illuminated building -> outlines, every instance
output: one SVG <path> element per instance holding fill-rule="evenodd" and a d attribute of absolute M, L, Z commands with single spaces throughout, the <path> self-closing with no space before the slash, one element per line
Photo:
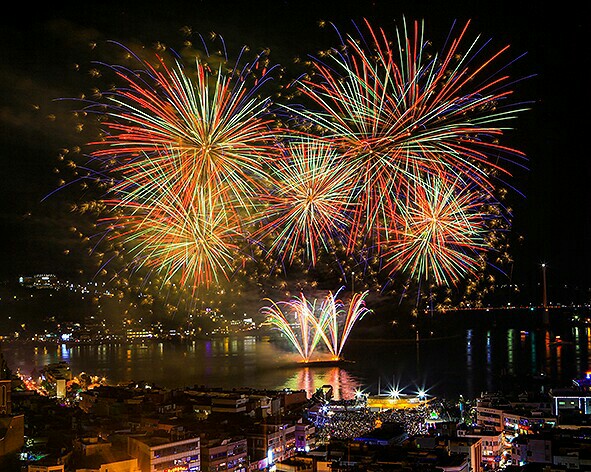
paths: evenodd
<path fill-rule="evenodd" d="M 497 431 L 504 431 L 508 434 L 529 434 L 546 425 L 553 426 L 556 424 L 556 417 L 551 415 L 550 406 L 546 398 L 542 401 L 532 401 L 525 399 L 517 399 L 509 401 L 496 395 L 484 395 L 477 399 L 476 412 L 476 421 L 478 425 L 487 428 L 495 429 Z"/>
<path fill-rule="evenodd" d="M 246 395 L 238 394 L 234 395 L 230 394 L 216 396 L 212 398 L 211 408 L 212 412 L 225 413 L 245 413 L 247 408 L 248 398 Z"/>
<path fill-rule="evenodd" d="M 482 394 L 482 396 L 477 399 L 476 408 L 476 420 L 477 424 L 485 428 L 493 429 L 497 431 L 503 431 L 503 412 L 509 410 L 511 407 L 510 403 L 504 398 L 494 394 Z"/>
<path fill-rule="evenodd" d="M 97 438 L 85 438 L 77 444 L 77 454 L 73 460 L 74 470 L 88 472 L 140 472 L 137 458 L 133 458 L 126 452 L 117 448 L 113 447 L 111 443 L 101 441 Z"/>
<path fill-rule="evenodd" d="M 199 472 L 201 467 L 200 448 L 200 438 L 198 437 L 174 441 L 168 440 L 167 438 L 155 436 L 130 436 L 128 439 L 128 453 L 133 457 L 137 459 L 141 472 Z"/>
<path fill-rule="evenodd" d="M 399 394 L 395 396 L 391 395 L 385 395 L 367 396 L 367 406 L 371 411 L 389 410 L 414 409 L 427 404 L 434 399 L 432 398 L 428 399 L 421 396 Z"/>
<path fill-rule="evenodd" d="M 33 464 L 29 464 L 27 468 L 27 472 L 64 472 L 64 466 L 63 464 L 57 465 L 49 465 Z"/>
<path fill-rule="evenodd" d="M 11 379 L 0 379 L 0 470 L 5 470 L 1 468 L 5 461 L 20 451 L 24 444 L 24 415 L 12 415 L 11 386 Z"/>
<path fill-rule="evenodd" d="M 206 439 L 202 438 L 201 451 L 201 469 L 205 472 L 245 472 L 248 467 L 247 444 L 246 438 L 224 439 Z"/>
<path fill-rule="evenodd" d="M 248 449 L 251 463 L 258 463 L 260 468 L 274 468 L 276 463 L 283 461 L 294 456 L 296 448 L 296 426 L 282 423 L 276 424 L 259 424 L 256 429 L 248 434 Z"/>
<path fill-rule="evenodd" d="M 125 335 L 127 340 L 133 341 L 134 340 L 150 339 L 154 337 L 154 333 L 149 330 L 140 328 L 136 329 L 131 328 L 126 330 Z"/>
<path fill-rule="evenodd" d="M 588 417 L 591 415 L 591 391 L 583 391 L 576 389 L 554 389 L 550 391 L 552 414 L 559 418 L 559 423 L 563 423 L 577 418 Z"/>
<path fill-rule="evenodd" d="M 522 465 L 528 463 L 544 463 L 548 464 L 552 463 L 552 441 L 550 437 L 537 437 L 520 436 L 511 441 L 511 459 L 513 464 L 518 465 Z"/>
<path fill-rule="evenodd" d="M 485 429 L 475 428 L 473 429 L 459 429 L 457 432 L 458 438 L 480 438 L 482 441 L 482 462 L 489 468 L 494 469 L 498 467 L 500 458 L 504 450 L 504 433 L 502 432 Z"/>
<path fill-rule="evenodd" d="M 303 451 L 307 452 L 310 450 L 315 448 L 316 444 L 316 429 L 314 425 L 309 423 L 300 422 L 295 424 L 296 448 L 297 451 Z"/>
<path fill-rule="evenodd" d="M 542 411 L 532 411 L 526 412 L 510 411 L 506 411 L 502 414 L 504 429 L 505 433 L 522 434 L 530 434 L 546 425 L 553 427 L 556 423 L 556 418 L 548 415 L 544 415 Z"/>
<path fill-rule="evenodd" d="M 447 446 L 450 452 L 450 453 L 465 454 L 469 462 L 471 472 L 483 472 L 482 461 L 482 438 L 469 438 L 465 437 L 457 438 L 454 437 L 447 440 Z"/>
<path fill-rule="evenodd" d="M 19 277 L 19 283 L 23 286 L 28 288 L 45 289 L 57 289 L 59 286 L 59 282 L 55 274 L 38 274 L 33 276 L 23 276 Z"/>
<path fill-rule="evenodd" d="M 72 380 L 73 376 L 69 364 L 64 361 L 48 365 L 42 370 L 42 374 L 46 380 L 55 388 L 56 397 L 63 398 L 66 396 L 66 386 L 68 381 Z"/>

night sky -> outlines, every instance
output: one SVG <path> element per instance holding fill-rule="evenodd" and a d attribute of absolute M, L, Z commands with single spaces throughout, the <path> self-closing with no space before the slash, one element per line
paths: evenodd
<path fill-rule="evenodd" d="M 548 9 L 538 2 L 426 1 L 253 1 L 235 2 L 194 0 L 187 2 L 77 2 L 46 2 L 38 8 L 29 2 L 13 4 L 15 12 L 2 15 L 0 77 L 3 98 L 0 104 L 0 163 L 1 173 L 0 218 L 4 242 L 1 248 L 0 279 L 15 279 L 18 275 L 45 272 L 68 274 L 84 263 L 63 251 L 73 243 L 71 215 L 59 210 L 65 206 L 59 193 L 44 199 L 55 188 L 60 177 L 55 171 L 59 152 L 80 140 L 59 98 L 76 96 L 85 86 L 87 69 L 73 64 L 88 64 L 106 40 L 151 45 L 159 41 L 172 46 L 182 42 L 181 29 L 185 25 L 206 36 L 213 30 L 225 38 L 230 55 L 246 43 L 253 49 L 271 48 L 270 60 L 290 68 L 294 56 L 302 56 L 333 46 L 339 41 L 333 30 L 319 29 L 319 20 L 331 21 L 343 28 L 364 18 L 391 31 L 400 18 L 425 19 L 427 37 L 442 38 L 456 19 L 461 23 L 471 18 L 471 38 L 478 34 L 492 38 L 498 45 L 510 44 L 512 57 L 527 53 L 511 71 L 513 78 L 533 76 L 514 86 L 524 100 L 531 101 L 531 109 L 512 121 L 506 142 L 528 155 L 527 170 L 517 170 L 511 184 L 524 195 L 513 195 L 514 236 L 523 235 L 523 242 L 513 248 L 515 260 L 511 277 L 513 281 L 534 284 L 541 278 L 540 263 L 547 262 L 549 284 L 577 286 L 584 291 L 591 287 L 589 274 L 591 233 L 588 185 L 590 172 L 584 121 L 586 115 L 588 76 L 583 67 L 587 59 L 581 2 L 558 2 Z M 92 42 L 98 45 L 94 51 L 88 47 Z"/>

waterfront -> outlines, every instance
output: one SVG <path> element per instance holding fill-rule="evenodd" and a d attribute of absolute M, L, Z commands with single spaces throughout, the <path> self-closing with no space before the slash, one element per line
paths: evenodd
<path fill-rule="evenodd" d="M 591 327 L 566 324 L 549 330 L 542 327 L 536 329 L 517 327 L 479 327 L 476 323 L 473 327 L 457 326 L 449 329 L 447 336 L 429 338 L 424 335 L 418 343 L 408 340 L 391 340 L 351 339 L 345 350 L 345 357 L 352 362 L 341 366 L 298 367 L 293 364 L 298 358 L 272 339 L 264 336 L 219 337 L 182 342 L 168 341 L 149 341 L 142 343 L 67 345 L 2 344 L 2 351 L 10 368 L 28 374 L 39 372 L 45 364 L 67 361 L 75 375 L 84 372 L 106 378 L 112 384 L 145 381 L 169 388 L 197 385 L 228 388 L 245 387 L 305 389 L 309 393 L 326 384 L 333 385 L 336 398 L 351 398 L 358 388 L 373 393 L 384 393 L 394 385 L 410 393 L 425 388 L 430 395 L 452 397 L 460 394 L 471 399 L 484 391 L 495 391 L 510 385 L 516 388 L 540 388 L 542 380 L 549 385 L 568 385 L 572 379 L 591 368 Z"/>

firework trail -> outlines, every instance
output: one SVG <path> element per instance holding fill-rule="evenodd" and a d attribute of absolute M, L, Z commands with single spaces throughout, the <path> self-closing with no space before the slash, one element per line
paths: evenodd
<path fill-rule="evenodd" d="M 269 299 L 270 305 L 264 307 L 260 310 L 265 316 L 267 322 L 276 327 L 282 334 L 286 336 L 290 343 L 295 347 L 301 358 L 305 362 L 309 361 L 316 348 L 321 338 L 321 333 L 318 327 L 318 322 L 315 315 L 316 307 L 316 301 L 312 302 L 308 301 L 303 294 L 298 298 L 298 296 L 287 302 L 275 302 Z"/>
<path fill-rule="evenodd" d="M 478 188 L 474 189 L 458 178 L 452 181 L 436 176 L 431 176 L 410 187 L 403 203 L 398 208 L 401 228 L 397 233 L 397 238 L 385 255 L 387 262 L 385 268 L 393 272 L 397 270 L 408 273 L 414 280 L 434 282 L 438 285 L 450 285 L 470 273 L 475 274 L 481 265 L 483 254 L 491 249 L 486 239 L 487 225 L 490 215 L 482 212 L 486 202 Z"/>
<path fill-rule="evenodd" d="M 356 204 L 352 201 L 352 175 L 350 169 L 328 143 L 318 141 L 312 138 L 288 143 L 286 158 L 276 160 L 270 165 L 271 187 L 264 199 L 266 205 L 264 210 L 255 222 L 262 226 L 254 232 L 253 236 L 267 242 L 268 250 L 283 262 L 287 261 L 292 262 L 300 248 L 304 248 L 306 259 L 315 265 L 320 251 L 330 252 L 331 242 L 347 240 L 350 224 L 348 213 Z"/>
<path fill-rule="evenodd" d="M 150 162 L 150 175 L 154 178 L 150 186 L 143 185 L 144 173 L 128 173 L 112 190 L 119 198 L 105 201 L 113 216 L 106 217 L 100 222 L 107 225 L 112 237 L 122 241 L 133 258 L 135 270 L 145 266 L 165 276 L 164 284 L 180 274 L 180 284 L 195 289 L 197 285 L 210 286 L 222 276 L 228 279 L 243 239 L 239 230 L 239 225 L 233 213 L 227 214 L 222 206 L 216 202 L 216 195 L 207 195 L 205 189 L 199 189 L 200 193 L 180 193 L 168 177 L 169 165 L 159 169 L 156 163 Z"/>
<path fill-rule="evenodd" d="M 366 314 L 372 311 L 365 307 L 365 298 L 369 293 L 354 293 L 347 309 L 338 295 L 342 289 L 335 294 L 328 293 L 319 305 L 317 298 L 313 301 L 307 300 L 303 294 L 286 302 L 275 302 L 268 300 L 271 304 L 262 308 L 261 312 L 265 315 L 266 321 L 279 330 L 290 342 L 294 346 L 304 362 L 309 362 L 321 340 L 331 355 L 333 360 L 341 359 L 343 349 L 354 325 Z"/>
<path fill-rule="evenodd" d="M 260 98 L 262 86 L 270 79 L 271 70 L 259 65 L 262 55 L 250 64 L 245 64 L 241 69 L 237 63 L 230 72 L 221 62 L 217 69 L 212 69 L 208 63 L 195 57 L 195 69 L 192 73 L 176 59 L 169 61 L 156 54 L 156 65 L 134 56 L 140 65 L 138 70 L 120 66 L 110 66 L 124 85 L 104 95 L 106 102 L 106 119 L 102 123 L 106 133 L 104 139 L 89 144 L 96 147 L 90 157 L 105 161 L 110 175 L 135 173 L 134 181 L 140 188 L 152 185 L 154 165 L 159 175 L 163 169 L 172 186 L 182 193 L 198 195 L 204 187 L 206 195 L 213 194 L 227 211 L 252 212 L 265 181 L 264 162 L 277 154 L 276 137 L 271 128 L 272 121 L 268 116 L 269 98 Z M 254 79 L 255 70 L 261 76 Z"/>
<path fill-rule="evenodd" d="M 345 345 L 353 327 L 361 318 L 371 311 L 365 305 L 365 299 L 368 295 L 368 291 L 361 293 L 353 293 L 347 309 L 342 300 L 338 298 L 339 294 L 343 289 L 342 288 L 335 294 L 329 293 L 324 300 L 322 304 L 318 321 L 319 328 L 326 346 L 331 353 L 334 359 L 340 359 Z"/>
<path fill-rule="evenodd" d="M 358 28 L 359 37 L 349 35 L 322 60 L 312 58 L 313 73 L 295 80 L 293 88 L 309 106 L 274 103 L 287 116 L 279 122 L 264 87 L 273 78 L 266 51 L 245 65 L 239 60 L 232 67 L 224 57 L 217 64 L 197 56 L 190 68 L 176 58 L 157 54 L 148 61 L 126 49 L 134 66 L 107 66 L 123 84 L 103 94 L 106 103 L 90 103 L 85 111 L 101 113 L 104 137 L 92 143 L 91 159 L 101 167 L 93 176 L 110 187 L 102 202 L 111 212 L 104 220 L 111 238 L 121 240 L 137 267 L 160 273 L 167 282 L 178 276 L 189 287 L 207 286 L 236 273 L 246 245 L 276 258 L 281 266 L 291 263 L 303 252 L 310 267 L 318 264 L 321 256 L 345 245 L 347 258 L 365 258 L 389 276 L 402 271 L 415 279 L 450 285 L 474 272 L 488 249 L 485 202 L 498 192 L 497 185 L 511 175 L 507 167 L 525 158 L 522 153 L 499 143 L 509 124 L 525 108 L 511 101 L 513 84 L 506 73 L 508 46 L 490 53 L 488 42 L 466 40 L 469 22 L 450 37 L 442 49 L 436 52 L 425 38 L 423 23 L 403 21 L 392 41 L 383 30 L 364 23 L 364 33 Z M 351 327 L 337 333 L 334 320 L 341 315 L 303 315 L 312 309 L 303 296 L 289 305 L 307 324 L 299 330 L 298 349 L 307 359 L 321 337 L 337 356 Z M 328 301 L 326 310 L 344 311 L 342 301 Z"/>
<path fill-rule="evenodd" d="M 271 131 L 272 120 L 268 116 L 269 98 L 262 98 L 262 87 L 271 77 L 263 53 L 251 63 L 228 69 L 224 60 L 214 71 L 206 61 L 196 57 L 194 71 L 185 68 L 176 58 L 169 60 L 158 54 L 154 65 L 128 51 L 140 67 L 108 66 L 124 84 L 103 95 L 106 103 L 93 103 L 87 109 L 101 114 L 105 135 L 102 140 L 89 143 L 91 160 L 101 167 L 92 176 L 109 184 L 108 194 L 102 201 L 112 213 L 101 221 L 110 227 L 110 237 L 121 239 L 133 260 L 132 265 L 137 269 L 145 267 L 165 275 L 166 282 L 179 273 L 182 283 L 195 289 L 196 284 L 208 286 L 229 275 L 250 216 L 257 212 L 266 183 L 265 161 L 278 155 L 275 132 Z"/>
<path fill-rule="evenodd" d="M 498 162 L 523 157 L 521 153 L 496 143 L 504 131 L 505 124 L 523 110 L 515 105 L 502 106 L 511 95 L 509 78 L 493 68 L 508 48 L 504 48 L 481 60 L 485 53 L 478 39 L 461 49 L 469 22 L 441 53 L 429 54 L 430 43 L 424 39 L 423 25 L 415 21 L 410 28 L 405 22 L 397 32 L 394 47 L 384 31 L 375 29 L 366 21 L 367 37 L 347 36 L 340 48 L 334 48 L 329 55 L 330 64 L 312 57 L 314 72 L 296 82 L 296 87 L 315 107 L 283 106 L 299 119 L 321 129 L 321 138 L 331 143 L 354 170 L 357 206 L 353 213 L 349 250 L 361 238 L 378 247 L 392 238 L 390 218 L 397 213 L 400 205 L 397 195 L 412 181 L 429 174 L 459 175 L 490 193 L 494 190 L 491 174 L 507 175 L 508 171 Z"/>

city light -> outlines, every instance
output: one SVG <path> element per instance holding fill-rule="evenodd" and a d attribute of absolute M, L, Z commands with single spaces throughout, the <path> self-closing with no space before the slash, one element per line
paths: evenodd
<path fill-rule="evenodd" d="M 400 390 L 396 389 L 392 389 L 390 392 L 390 396 L 394 398 L 399 398 L 401 393 Z"/>

